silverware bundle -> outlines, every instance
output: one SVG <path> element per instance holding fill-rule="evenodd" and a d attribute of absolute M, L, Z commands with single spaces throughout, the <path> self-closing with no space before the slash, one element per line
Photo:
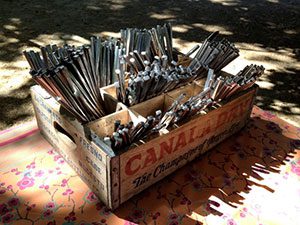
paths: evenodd
<path fill-rule="evenodd" d="M 179 122 L 184 119 L 187 119 L 193 116 L 207 108 L 213 105 L 213 101 L 212 100 L 209 96 L 209 90 L 207 90 L 202 92 L 195 96 L 193 96 L 186 101 L 187 102 L 182 103 L 182 99 L 186 96 L 185 95 L 184 93 L 179 96 L 174 102 L 164 115 L 158 124 L 158 125 L 153 129 L 158 131 L 163 128 L 167 128 L 175 123 Z"/>
<path fill-rule="evenodd" d="M 205 85 L 204 90 L 210 90 L 210 98 L 217 102 L 219 102 L 231 96 L 236 93 L 247 89 L 254 85 L 255 81 L 264 73 L 264 68 L 265 67 L 251 64 L 250 66 L 247 66 L 237 74 L 234 76 L 216 76 L 212 70 L 209 70 L 207 78 Z"/>
<path fill-rule="evenodd" d="M 191 98 L 182 105 L 181 102 L 185 94 L 181 94 L 174 102 L 170 108 L 163 114 L 161 110 L 157 110 L 155 116 L 148 116 L 145 122 L 139 122 L 135 127 L 131 121 L 125 125 L 121 125 L 119 120 L 115 121 L 115 131 L 111 137 L 105 137 L 103 141 L 115 151 L 124 150 L 129 147 L 134 143 L 145 138 L 149 135 L 154 133 L 158 133 L 162 129 L 167 128 L 171 125 L 179 121 L 184 118 L 187 118 L 191 116 L 196 114 L 199 110 L 203 110 L 211 104 L 212 104 L 212 100 L 208 98 L 209 92 L 207 91 Z"/>
<path fill-rule="evenodd" d="M 140 59 L 136 57 L 136 53 L 140 54 L 149 61 L 152 62 L 155 56 L 161 57 L 164 55 L 167 55 L 169 64 L 173 58 L 173 46 L 172 41 L 173 37 L 172 32 L 172 28 L 170 22 L 162 26 L 158 25 L 154 28 L 150 29 L 145 29 L 129 28 L 120 30 L 121 35 L 121 39 L 124 44 L 125 50 L 125 57 L 129 59 L 130 58 L 134 59 L 137 61 Z"/>
<path fill-rule="evenodd" d="M 123 53 L 123 43 L 119 40 L 112 38 L 107 39 L 102 41 L 100 37 L 91 37 L 91 51 L 94 70 L 95 76 L 98 80 L 98 84 L 99 88 L 112 84 L 118 79 L 116 75 L 115 70 L 119 68 L 120 58 Z"/>
<path fill-rule="evenodd" d="M 232 95 L 247 89 L 254 85 L 255 81 L 262 75 L 265 67 L 251 64 L 252 65 L 246 67 L 234 76 L 217 76 L 212 69 L 209 69 L 203 92 L 189 98 L 187 101 L 183 102 L 183 98 L 187 95 L 183 92 L 173 103 L 167 111 L 163 113 L 161 110 L 156 111 L 155 117 L 149 115 L 146 122 L 140 122 L 134 128 L 132 122 L 130 122 L 126 125 L 120 125 L 120 121 L 116 121 L 115 126 L 115 131 L 112 137 L 106 137 L 105 139 L 107 144 L 115 150 L 118 150 L 129 146 L 133 143 L 144 138 L 150 134 L 159 132 L 162 129 L 166 129 L 172 125 L 181 121 L 186 120 L 199 113 L 206 113 L 205 110 L 209 109 L 213 106 L 217 106 L 217 103 L 228 98 Z"/>
<path fill-rule="evenodd" d="M 170 65 L 168 65 L 168 58 L 165 54 L 161 57 L 155 56 L 154 60 L 151 64 L 146 60 L 144 61 L 145 65 L 145 69 L 143 71 L 139 71 L 137 75 L 133 74 L 130 74 L 128 82 L 128 86 L 129 87 L 125 88 L 125 80 L 123 76 L 124 72 L 120 73 L 121 70 L 117 70 L 117 72 L 120 76 L 121 81 L 115 83 L 118 99 L 118 100 L 122 102 L 128 106 L 131 106 L 144 101 L 153 97 L 154 97 L 183 85 L 195 79 L 189 75 L 184 67 L 180 65 L 178 66 L 175 61 L 171 61 Z"/>
<path fill-rule="evenodd" d="M 149 134 L 153 132 L 152 130 L 159 122 L 160 121 L 162 112 L 158 109 L 155 116 L 148 116 L 145 122 L 139 122 L 135 127 L 131 121 L 129 123 L 125 124 L 121 124 L 120 120 L 115 121 L 114 132 L 112 136 L 110 137 L 106 137 L 104 138 L 104 142 L 114 150 L 116 151 L 120 150 L 124 150 L 132 144 L 143 138 L 144 138 Z"/>
<path fill-rule="evenodd" d="M 226 40 L 216 41 L 215 39 L 218 33 L 217 31 L 207 38 L 190 63 L 188 67 L 186 67 L 179 65 L 173 60 L 170 61 L 169 55 L 159 53 L 150 58 L 147 54 L 140 53 L 140 50 L 144 50 L 144 48 L 130 52 L 122 57 L 120 65 L 123 69 L 117 70 L 118 74 L 119 82 L 115 84 L 118 100 L 129 106 L 131 106 L 176 88 L 194 80 L 206 76 L 207 71 L 210 66 L 217 72 L 224 67 L 239 55 L 237 50 L 234 46 Z M 197 45 L 188 52 L 185 56 L 190 56 L 200 47 Z M 128 86 L 126 89 L 125 81 L 125 77 L 129 76 Z M 126 72 L 126 65 L 130 66 L 130 72 Z M 148 34 L 146 29 L 142 35 Z M 130 29 L 126 33 L 132 34 Z M 130 51 L 134 48 L 130 44 Z M 162 33 L 158 33 L 158 38 Z M 152 40 L 149 35 L 148 40 Z"/>
<path fill-rule="evenodd" d="M 265 67 L 251 64 L 250 66 L 247 66 L 236 75 L 234 76 L 222 76 L 216 77 L 213 70 L 209 69 L 206 82 L 204 88 L 204 90 L 197 95 L 190 97 L 185 103 L 181 103 L 183 98 L 186 94 L 181 94 L 174 102 L 172 105 L 164 115 L 161 120 L 155 128 L 158 130 L 162 128 L 167 128 L 171 125 L 180 121 L 191 117 L 214 105 L 218 102 L 224 100 L 237 93 L 247 89 L 253 86 L 258 77 L 262 75 Z"/>
<path fill-rule="evenodd" d="M 81 122 L 86 122 L 91 121 L 106 115 L 103 99 L 100 94 L 100 87 L 108 85 L 116 80 L 114 71 L 117 65 L 119 68 L 118 61 L 120 53 L 121 55 L 122 44 L 118 41 L 110 39 L 102 42 L 98 37 L 92 37 L 90 46 L 85 45 L 76 48 L 67 44 L 60 48 L 55 45 L 49 45 L 41 48 L 42 58 L 39 52 L 29 51 L 24 51 L 24 54 L 31 68 L 30 73 L 35 81 L 45 89 L 72 114 Z"/>
<path fill-rule="evenodd" d="M 203 43 L 192 60 L 188 67 L 188 72 L 197 77 L 200 78 L 205 76 L 208 68 L 212 69 L 216 72 L 218 72 L 232 61 L 239 56 L 239 51 L 234 45 L 234 44 L 225 39 L 220 40 L 222 41 L 217 41 L 216 38 L 219 33 L 220 32 L 216 31 L 209 36 Z"/>

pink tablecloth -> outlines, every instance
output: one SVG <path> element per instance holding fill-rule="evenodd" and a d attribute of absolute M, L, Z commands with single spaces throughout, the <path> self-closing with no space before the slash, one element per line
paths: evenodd
<path fill-rule="evenodd" d="M 203 156 L 130 200 L 113 212 L 104 206 L 64 161 L 41 136 L 34 122 L 22 125 L 15 128 L 0 132 L 0 223 L 11 224 L 138 224 L 168 224 L 172 225 L 183 224 L 210 224 L 214 225 L 225 224 L 231 225 L 240 224 L 255 224 L 259 225 L 282 224 L 291 225 L 300 223 L 300 129 L 288 124 L 269 113 L 255 107 L 252 114 L 252 118 L 247 127 Z"/>

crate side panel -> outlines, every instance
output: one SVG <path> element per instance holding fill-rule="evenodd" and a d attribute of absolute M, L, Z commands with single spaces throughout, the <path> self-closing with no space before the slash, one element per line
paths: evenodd
<path fill-rule="evenodd" d="M 223 140 L 230 135 L 242 128 L 249 116 L 249 112 L 251 109 L 255 91 L 253 90 L 242 95 L 225 105 L 217 109 L 212 111 L 205 115 L 194 119 L 167 134 L 150 141 L 121 155 L 120 158 L 120 189 L 121 203 L 125 201 L 134 195 L 186 164 L 187 162 L 192 160 L 200 154 Z M 216 137 L 217 135 L 219 140 L 214 142 L 210 140 Z"/>
<path fill-rule="evenodd" d="M 103 202 L 107 203 L 107 184 L 108 186 L 106 168 L 106 154 L 101 151 L 97 146 L 92 146 L 90 142 L 85 138 L 84 134 L 80 134 L 66 119 L 59 114 L 59 105 L 53 98 L 45 99 L 39 93 L 39 88 L 33 88 L 31 93 L 32 95 L 32 100 L 38 124 L 42 134 L 45 138 L 86 183 L 93 191 L 97 193 L 100 198 Z M 59 124 L 73 139 L 76 143 L 73 143 L 63 134 L 59 132 L 54 126 L 54 124 Z M 98 171 L 92 166 L 97 164 Z M 100 170 L 104 172 L 100 176 L 98 173 Z"/>

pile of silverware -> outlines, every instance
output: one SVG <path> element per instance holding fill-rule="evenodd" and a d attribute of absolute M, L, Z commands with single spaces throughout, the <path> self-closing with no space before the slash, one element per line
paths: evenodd
<path fill-rule="evenodd" d="M 124 56 L 133 70 L 137 72 L 141 70 L 143 63 L 142 57 L 146 61 L 152 62 L 155 56 L 161 57 L 165 54 L 168 58 L 168 61 L 171 62 L 173 58 L 173 46 L 172 41 L 173 39 L 171 23 L 167 23 L 162 26 L 158 25 L 154 28 L 150 29 L 141 29 L 133 28 L 121 29 L 121 39 L 124 44 L 125 49 Z"/>
<path fill-rule="evenodd" d="M 103 100 L 100 93 L 100 88 L 109 85 L 116 81 L 115 69 L 119 67 L 119 57 L 123 48 L 123 44 L 118 40 L 114 39 L 102 40 L 98 37 L 91 37 L 91 45 L 85 45 L 78 47 L 67 45 L 60 47 L 53 45 L 48 45 L 45 47 L 41 47 L 41 53 L 32 51 L 24 51 L 24 54 L 31 68 L 30 73 L 33 79 L 45 89 L 72 114 L 81 122 L 85 122 L 92 121 L 103 116 L 107 113 L 104 106 Z"/>
<path fill-rule="evenodd" d="M 169 109 L 164 113 L 162 118 L 153 131 L 158 131 L 163 128 L 168 128 L 169 126 L 179 122 L 183 120 L 186 120 L 197 114 L 201 113 L 206 113 L 205 109 L 210 109 L 212 106 L 217 107 L 219 102 L 229 99 L 233 95 L 237 93 L 247 89 L 254 85 L 255 81 L 262 75 L 265 67 L 251 64 L 250 66 L 247 66 L 237 74 L 233 76 L 217 76 L 212 69 L 209 69 L 207 77 L 203 91 L 194 96 L 191 96 L 186 102 L 181 102 L 186 93 L 183 93 L 177 98 Z"/>
<path fill-rule="evenodd" d="M 191 62 L 188 67 L 188 72 L 200 78 L 206 76 L 206 73 L 209 68 L 214 70 L 216 73 L 220 71 L 232 61 L 239 56 L 239 51 L 234 45 L 234 44 L 225 39 L 219 41 L 215 39 L 220 32 L 216 31 L 209 36 L 203 43 L 193 59 L 192 58 Z"/>
<path fill-rule="evenodd" d="M 151 134 L 157 133 L 164 129 L 166 129 L 175 124 L 177 124 L 182 121 L 186 121 L 199 113 L 206 114 L 208 110 L 219 106 L 218 103 L 229 98 L 233 95 L 249 88 L 254 85 L 255 81 L 262 75 L 265 67 L 251 64 L 250 66 L 247 66 L 237 74 L 233 76 L 224 76 L 215 74 L 213 69 L 208 70 L 207 78 L 205 83 L 204 90 L 194 96 L 191 96 L 187 101 L 183 102 L 183 100 L 186 96 L 186 94 L 182 93 L 177 97 L 169 108 L 164 112 L 157 110 L 155 116 L 148 116 L 145 122 L 139 122 L 135 127 L 131 121 L 125 125 L 121 125 L 119 120 L 115 122 L 115 131 L 112 136 L 103 138 L 105 141 L 113 150 L 118 151 L 123 150 L 131 146 L 131 144 L 145 138 Z"/>
<path fill-rule="evenodd" d="M 77 47 L 69 45 L 59 47 L 55 45 L 49 45 L 40 48 L 42 52 L 24 51 L 25 56 L 31 68 L 30 73 L 35 81 L 48 91 L 58 102 L 81 122 L 85 123 L 99 118 L 108 114 L 99 88 L 114 84 L 118 100 L 129 106 L 134 105 L 179 87 L 193 81 L 207 76 L 204 90 L 198 94 L 189 98 L 186 102 L 182 102 L 185 94 L 180 95 L 166 112 L 158 110 L 155 116 L 148 116 L 145 122 L 141 122 L 134 126 L 132 122 L 123 125 L 116 121 L 115 131 L 112 136 L 103 138 L 105 142 L 114 149 L 121 149 L 139 140 L 181 121 L 189 118 L 205 110 L 238 92 L 251 87 L 264 70 L 263 66 L 251 65 L 246 67 L 235 76 L 221 76 L 219 72 L 239 55 L 238 49 L 226 39 L 217 40 L 218 32 L 214 32 L 205 40 L 201 46 L 196 45 L 186 54 L 179 53 L 173 49 L 173 39 L 172 28 L 169 23 L 149 29 L 126 28 L 120 31 L 121 39 L 110 38 L 104 39 L 97 37 L 91 37 L 90 44 Z"/>
<path fill-rule="evenodd" d="M 205 77 L 209 68 L 211 68 L 218 72 L 227 65 L 239 55 L 238 50 L 232 43 L 224 39 L 217 41 L 216 38 L 219 32 L 214 32 L 206 39 L 201 47 L 197 45 L 190 50 L 184 57 L 188 57 L 197 51 L 194 58 L 191 58 L 188 66 L 181 65 L 173 59 L 172 37 L 171 26 L 166 26 L 154 28 L 150 30 L 142 30 L 128 29 L 123 31 L 124 41 L 127 47 L 125 53 L 122 57 L 118 76 L 119 82 L 115 84 L 118 98 L 118 100 L 129 106 L 131 106 L 179 87 L 197 79 Z M 141 40 L 146 40 L 147 44 L 143 45 L 140 44 Z M 128 84 L 126 88 L 126 78 L 129 78 Z M 126 73 L 126 66 L 130 68 Z"/>
<path fill-rule="evenodd" d="M 134 105 L 174 89 L 192 81 L 194 78 L 189 75 L 186 70 L 182 65 L 177 65 L 177 62 L 173 61 L 168 65 L 168 58 L 165 54 L 162 57 L 156 56 L 155 57 L 151 64 L 146 60 L 144 61 L 145 67 L 143 71 L 139 71 L 137 75 L 131 74 L 128 79 L 128 86 L 129 87 L 125 88 L 125 79 L 122 79 L 122 82 L 117 82 L 115 83 L 118 99 L 118 100 L 122 102 L 128 106 Z"/>
<path fill-rule="evenodd" d="M 254 85 L 255 81 L 264 73 L 264 67 L 252 64 L 247 66 L 237 74 L 234 76 L 218 76 L 211 70 L 208 74 L 204 90 L 209 89 L 210 91 L 210 98 L 217 102 L 227 99 L 236 93 L 240 92 L 249 88 Z"/>
<path fill-rule="evenodd" d="M 154 133 L 153 130 L 155 126 L 159 123 L 161 119 L 162 112 L 161 110 L 157 110 L 155 116 L 148 116 L 145 122 L 141 121 L 135 127 L 132 121 L 126 124 L 121 124 L 120 120 L 115 121 L 113 134 L 110 136 L 104 137 L 104 142 L 114 150 L 116 151 L 125 150 L 133 143 L 134 143 L 144 138 L 148 135 L 152 133 Z"/>

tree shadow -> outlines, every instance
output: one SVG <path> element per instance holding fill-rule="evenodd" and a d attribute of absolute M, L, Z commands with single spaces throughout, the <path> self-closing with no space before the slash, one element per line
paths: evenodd
<path fill-rule="evenodd" d="M 124 0 L 116 1 L 108 0 L 104 1 L 96 0 L 79 1 L 61 0 L 48 1 L 44 0 L 6 1 L 2 0 L 0 10 L 0 48 L 0 62 L 9 63 L 18 60 L 25 48 L 38 47 L 40 43 L 49 43 L 58 39 L 65 43 L 81 38 L 88 40 L 91 35 L 98 34 L 103 31 L 116 32 L 125 27 L 151 27 L 169 21 L 174 24 L 174 35 L 180 42 L 203 41 L 208 34 L 216 30 L 221 30 L 221 36 L 226 38 L 235 43 L 246 43 L 274 51 L 282 49 L 295 49 L 292 57 L 298 58 L 299 51 L 298 40 L 300 20 L 300 2 L 295 0 L 290 1 L 282 0 L 263 1 L 257 0 L 252 1 L 242 0 L 229 0 L 223 1 L 219 0 L 157 1 L 132 1 Z M 281 100 L 282 95 L 263 90 L 259 93 L 264 99 L 260 105 L 264 109 L 274 110 L 267 106 L 271 98 L 275 100 Z M 280 91 L 284 88 L 277 81 L 281 80 L 281 76 L 274 74 L 271 81 L 275 83 L 274 90 Z M 13 101 L 8 98 L 2 98 L 1 101 L 16 108 L 23 104 L 19 100 Z M 14 114 L 12 110 L 6 108 L 2 109 L 7 115 Z M 290 101 L 296 103 L 297 99 L 291 96 Z M 13 124 L 15 119 L 3 126 Z M 282 109 L 287 113 L 290 109 Z M 34 114 L 28 113 L 29 117 Z M 32 107 L 29 111 L 33 112 Z M 294 67 L 290 68 L 295 71 Z"/>
<path fill-rule="evenodd" d="M 31 97 L 29 89 L 34 83 L 34 81 L 33 80 L 29 80 L 26 84 L 22 85 L 21 87 L 14 90 L 11 90 L 8 95 L 0 95 L 0 130 L 4 129 L 4 128 L 20 122 L 23 122 L 32 117 L 33 113 L 33 109 L 31 105 Z"/>
<path fill-rule="evenodd" d="M 288 68 L 287 67 L 286 72 L 280 72 L 273 70 L 270 71 L 270 75 L 266 77 L 269 82 L 274 85 L 271 89 L 263 88 L 259 88 L 257 96 L 258 96 L 257 105 L 263 109 L 282 113 L 288 115 L 300 116 L 300 110 L 298 113 L 295 109 L 300 109 L 300 100 L 299 102 L 300 94 L 300 89 L 299 85 L 300 81 L 300 69 Z M 278 101 L 283 103 L 278 106 Z"/>
<path fill-rule="evenodd" d="M 270 47 L 275 49 L 284 48 L 299 48 L 296 38 L 298 33 L 300 4 L 296 1 L 260 1 L 234 0 L 230 1 L 210 0 L 200 1 L 196 0 L 180 1 L 118 1 L 106 0 L 72 1 L 68 0 L 42 1 L 32 0 L 34 1 L 2 1 L 0 12 L 1 16 L 0 25 L 3 29 L 1 35 L 4 42 L 0 56 L 0 60 L 10 62 L 22 53 L 22 46 L 34 47 L 39 46 L 33 41 L 43 34 L 56 34 L 60 37 L 76 35 L 87 39 L 93 34 L 103 31 L 118 32 L 121 28 L 130 27 L 151 27 L 169 20 L 176 25 L 185 25 L 184 30 L 174 31 L 174 36 L 185 41 L 201 41 L 211 32 L 219 27 L 227 31 L 223 36 L 229 38 L 232 42 L 255 43 L 259 44 L 263 47 Z"/>
<path fill-rule="evenodd" d="M 300 138 L 300 130 L 281 121 L 271 114 L 256 108 L 255 113 L 245 128 L 189 164 L 122 204 L 119 208 L 112 212 L 102 203 L 98 201 L 88 188 L 79 179 L 73 170 L 60 164 L 62 159 L 50 146 L 41 144 L 46 141 L 40 138 L 40 134 L 34 133 L 33 137 L 24 142 L 35 143 L 25 147 L 17 143 L 14 147 L 20 149 L 8 148 L 2 152 L 2 170 L 0 182 L 0 210 L 1 222 L 6 217 L 9 221 L 16 220 L 23 224 L 62 224 L 73 218 L 78 221 L 94 224 L 117 223 L 124 219 L 135 224 L 166 224 L 159 220 L 164 218 L 172 224 L 176 223 L 199 225 L 200 223 L 192 219 L 192 215 L 198 215 L 204 217 L 211 215 L 216 215 L 220 216 L 224 214 L 224 206 L 232 208 L 240 207 L 251 193 L 253 189 L 261 188 L 271 193 L 278 191 L 271 181 L 267 186 L 264 181 L 276 174 L 283 174 L 286 168 L 282 165 L 292 166 L 295 159 L 299 162 Z M 19 180 L 28 177 L 35 177 L 35 193 L 31 190 L 27 182 L 22 185 L 28 185 L 28 190 L 21 190 Z M 62 193 L 67 190 L 74 190 L 78 195 L 70 197 Z M 8 155 L 16 161 L 9 160 L 10 163 L 4 163 Z M 36 177 L 43 170 L 46 176 Z M 8 218 L 12 213 L 15 217 Z M 298 154 L 298 159 L 293 155 Z M 10 175 L 11 179 L 5 180 Z M 31 208 L 34 203 L 35 209 Z M 64 171 L 63 175 L 59 174 Z"/>
<path fill-rule="evenodd" d="M 260 187 L 270 192 L 274 192 L 274 188 L 263 184 L 264 177 L 268 174 L 277 173 L 281 172 L 280 167 L 290 161 L 296 153 L 296 150 L 300 148 L 300 138 L 295 140 L 285 136 L 282 129 L 278 125 L 273 122 L 267 121 L 256 116 L 250 120 L 245 129 L 234 135 L 191 163 L 159 182 L 144 191 L 123 204 L 114 213 L 119 217 L 134 222 L 142 222 L 141 217 L 147 225 L 154 221 L 153 217 L 148 216 L 153 215 L 160 209 L 166 210 L 170 212 L 170 216 L 185 218 L 185 224 L 195 224 L 195 221 L 188 217 L 194 213 L 205 217 L 211 214 L 220 216 L 224 213 L 219 207 L 223 203 L 235 208 L 242 204 L 245 198 L 255 186 Z M 148 211 L 143 211 L 145 203 Z M 217 198 L 217 200 L 212 200 L 212 197 Z M 151 202 L 151 207 L 147 202 Z"/>

